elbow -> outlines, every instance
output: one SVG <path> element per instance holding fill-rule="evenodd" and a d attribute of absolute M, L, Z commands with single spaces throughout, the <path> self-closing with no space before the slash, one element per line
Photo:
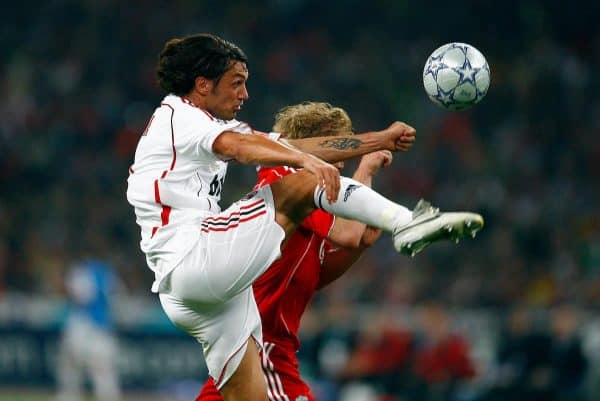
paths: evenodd
<path fill-rule="evenodd" d="M 226 131 L 220 134 L 213 142 L 212 149 L 215 154 L 228 159 L 237 159 L 237 156 L 239 144 L 239 140 L 238 137 L 242 135 L 235 133 Z"/>
<path fill-rule="evenodd" d="M 213 145 L 213 151 L 219 155 L 229 159 L 233 159 L 244 164 L 251 164 L 255 162 L 252 157 L 252 153 L 248 150 L 252 148 L 246 135 L 230 132 L 224 132 L 215 141 Z"/>
<path fill-rule="evenodd" d="M 252 164 L 254 161 L 252 157 L 251 158 L 252 152 L 247 151 L 250 147 L 247 139 L 244 135 L 240 135 L 235 142 L 231 148 L 231 156 L 236 160 L 241 163 L 246 164 Z"/>

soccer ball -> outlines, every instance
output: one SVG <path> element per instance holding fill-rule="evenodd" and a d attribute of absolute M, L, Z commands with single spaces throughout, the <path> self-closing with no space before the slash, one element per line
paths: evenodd
<path fill-rule="evenodd" d="M 486 95 L 490 82 L 490 69 L 484 56 L 473 46 L 463 43 L 449 43 L 438 48 L 428 58 L 423 71 L 423 81 L 426 93 L 433 102 L 448 110 L 462 110 L 468 108 L 477 103 Z"/>

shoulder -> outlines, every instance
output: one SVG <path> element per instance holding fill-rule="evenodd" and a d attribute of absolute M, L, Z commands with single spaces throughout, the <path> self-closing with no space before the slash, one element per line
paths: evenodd
<path fill-rule="evenodd" d="M 201 123 L 209 125 L 218 125 L 222 121 L 217 119 L 208 112 L 193 105 L 181 97 L 170 94 L 164 97 L 157 110 L 164 111 L 170 116 L 173 121 L 177 121 Z"/>

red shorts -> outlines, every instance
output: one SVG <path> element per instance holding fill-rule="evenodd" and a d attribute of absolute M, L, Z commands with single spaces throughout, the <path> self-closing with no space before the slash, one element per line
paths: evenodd
<path fill-rule="evenodd" d="M 262 359 L 263 371 L 266 378 L 269 401 L 315 401 L 307 384 L 300 377 L 298 367 L 298 363 L 294 351 L 283 349 L 270 342 L 265 342 L 262 355 Z M 195 401 L 224 401 L 216 388 L 213 381 L 210 378 L 205 384 Z"/>

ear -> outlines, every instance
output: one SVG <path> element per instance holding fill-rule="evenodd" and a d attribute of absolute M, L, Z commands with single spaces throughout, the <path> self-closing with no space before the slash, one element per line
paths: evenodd
<path fill-rule="evenodd" d="M 195 90 L 200 94 L 204 96 L 208 95 L 212 89 L 213 83 L 212 81 L 202 76 L 198 76 L 195 80 Z"/>

